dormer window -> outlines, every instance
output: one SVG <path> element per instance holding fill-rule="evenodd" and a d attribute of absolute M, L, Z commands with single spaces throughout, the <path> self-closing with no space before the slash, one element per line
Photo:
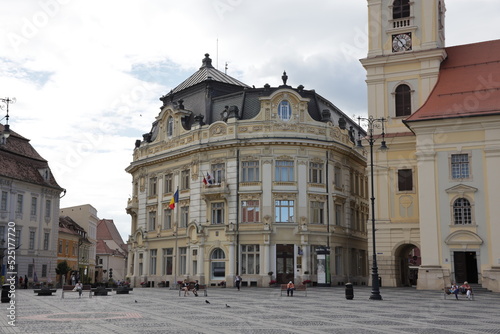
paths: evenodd
<path fill-rule="evenodd" d="M 280 119 L 286 121 L 290 120 L 292 111 L 290 103 L 286 100 L 284 100 L 280 102 L 278 106 L 278 115 Z"/>
<path fill-rule="evenodd" d="M 173 117 L 171 116 L 170 115 L 167 119 L 167 126 L 166 130 L 167 134 L 168 137 L 172 137 L 173 133 L 174 123 Z"/>

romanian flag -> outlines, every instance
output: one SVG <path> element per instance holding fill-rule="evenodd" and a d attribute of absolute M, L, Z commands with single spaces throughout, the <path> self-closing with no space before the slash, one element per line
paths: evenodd
<path fill-rule="evenodd" d="M 203 178 L 203 182 L 206 186 L 208 183 L 208 182 L 206 178 L 204 176 Z"/>
<path fill-rule="evenodd" d="M 178 192 L 178 188 L 177 190 L 174 194 L 174 195 L 169 204 L 169 209 L 174 209 L 175 207 L 175 203 L 178 203 L 179 196 Z"/>

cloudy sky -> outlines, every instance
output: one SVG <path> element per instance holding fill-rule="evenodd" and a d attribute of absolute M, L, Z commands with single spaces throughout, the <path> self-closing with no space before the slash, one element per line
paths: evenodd
<path fill-rule="evenodd" d="M 124 170 L 132 160 L 134 141 L 149 131 L 161 104 L 158 99 L 180 83 L 199 68 L 205 53 L 210 53 L 214 65 L 223 71 L 227 62 L 227 73 L 249 85 L 260 87 L 267 83 L 273 86 L 281 84 L 281 74 L 285 69 L 289 77 L 288 84 L 315 90 L 350 116 L 366 113 L 365 71 L 357 60 L 366 56 L 367 13 L 366 0 L 311 0 L 307 1 L 287 0 L 256 1 L 244 0 L 193 0 L 171 1 L 149 0 L 0 0 L 0 98 L 16 97 L 18 101 L 9 108 L 11 129 L 30 139 L 32 144 L 49 163 L 59 184 L 68 191 L 61 201 L 61 208 L 88 203 L 97 208 L 99 218 L 113 219 L 126 243 L 130 231 L 130 218 L 124 211 L 131 192 L 131 177 Z M 446 34 L 447 46 L 464 44 L 500 38 L 500 0 L 448 0 L 446 4 Z M 0 111 L 0 119 L 5 116 L 5 111 Z"/>

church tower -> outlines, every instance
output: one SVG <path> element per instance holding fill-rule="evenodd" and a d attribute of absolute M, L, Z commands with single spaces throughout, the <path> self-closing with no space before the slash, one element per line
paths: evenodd
<path fill-rule="evenodd" d="M 444 26 L 445 10 L 444 0 L 427 0 L 423 1 L 403 0 L 367 0 L 369 19 L 368 53 L 366 58 L 360 61 L 367 71 L 368 113 L 373 118 L 386 118 L 384 130 L 389 151 L 384 152 L 376 151 L 374 157 L 375 170 L 374 181 L 376 204 L 376 241 L 379 272 L 384 286 L 399 286 L 414 285 L 426 279 L 417 270 L 425 265 L 421 259 L 426 259 L 425 248 L 421 241 L 421 229 L 419 215 L 419 198 L 417 184 L 417 167 L 416 136 L 404 125 L 403 120 L 410 116 L 425 103 L 437 81 L 441 62 L 446 58 Z"/>

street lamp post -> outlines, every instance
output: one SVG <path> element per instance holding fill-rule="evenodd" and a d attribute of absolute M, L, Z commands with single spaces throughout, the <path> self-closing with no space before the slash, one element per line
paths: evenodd
<path fill-rule="evenodd" d="M 388 150 L 385 140 L 384 123 L 388 120 L 384 118 L 374 118 L 372 115 L 367 118 L 358 117 L 358 125 L 362 122 L 366 122 L 368 127 L 368 133 L 367 137 L 370 147 L 370 165 L 371 187 L 371 199 L 372 243 L 372 250 L 373 254 L 372 267 L 372 290 L 369 300 L 382 300 L 382 296 L 380 294 L 380 288 L 378 270 L 376 247 L 375 226 L 375 207 L 374 184 L 374 168 L 373 149 L 373 145 L 376 140 L 374 137 L 374 128 L 382 128 L 381 136 L 382 140 L 380 148 L 382 150 Z M 359 138 L 357 145 L 358 148 L 363 148 L 361 141 Z"/>

